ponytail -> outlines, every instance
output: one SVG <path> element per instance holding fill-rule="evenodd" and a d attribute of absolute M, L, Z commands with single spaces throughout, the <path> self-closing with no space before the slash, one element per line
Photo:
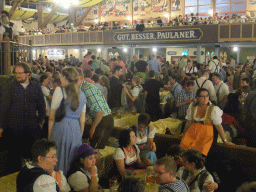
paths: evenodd
<path fill-rule="evenodd" d="M 67 100 L 69 104 L 70 102 L 70 107 L 72 111 L 76 111 L 78 109 L 79 105 L 79 93 L 77 85 L 73 82 L 71 83 L 65 87 L 65 89 L 67 96 Z"/>

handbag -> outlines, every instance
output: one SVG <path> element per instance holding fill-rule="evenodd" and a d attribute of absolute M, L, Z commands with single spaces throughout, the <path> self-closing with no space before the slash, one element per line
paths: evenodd
<path fill-rule="evenodd" d="M 63 88 L 62 90 L 63 97 L 60 104 L 60 105 L 57 109 L 55 113 L 55 121 L 58 122 L 59 122 L 65 117 L 66 113 L 66 109 L 64 95 Z"/>

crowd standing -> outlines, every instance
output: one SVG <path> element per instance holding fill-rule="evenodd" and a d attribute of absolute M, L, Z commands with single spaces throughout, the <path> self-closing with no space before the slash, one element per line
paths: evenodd
<path fill-rule="evenodd" d="M 17 179 L 17 191 L 26 191 L 40 189 L 39 191 L 71 191 L 98 191 L 99 184 L 98 171 L 96 165 L 98 150 L 105 147 L 113 129 L 114 125 L 113 115 L 125 108 L 140 113 L 137 124 L 130 128 L 122 130 L 119 139 L 119 146 L 114 153 L 115 165 L 109 177 L 125 182 L 120 185 L 120 191 L 125 183 L 131 185 L 137 181 L 122 180 L 131 168 L 136 173 L 144 174 L 147 166 L 155 165 L 155 172 L 156 182 L 160 184 L 159 191 L 212 191 L 218 188 L 218 184 L 206 169 L 205 164 L 215 137 L 213 129 L 216 129 L 225 145 L 235 145 L 228 141 L 224 132 L 223 126 L 227 126 L 227 119 L 232 119 L 241 127 L 238 135 L 247 139 L 247 146 L 256 147 L 254 125 L 256 121 L 255 112 L 255 77 L 253 72 L 254 64 L 237 64 L 232 57 L 225 63 L 216 56 L 207 64 L 201 64 L 194 62 L 187 56 L 183 56 L 179 63 L 169 63 L 163 58 L 152 53 L 147 62 L 146 55 L 133 56 L 131 61 L 120 56 L 111 59 L 107 62 L 102 59 L 98 58 L 89 51 L 81 63 L 71 55 L 62 61 L 54 62 L 40 55 L 38 59 L 34 61 L 31 68 L 25 63 L 18 63 L 13 70 L 16 80 L 6 87 L 0 109 L 0 134 L 9 139 L 8 148 L 8 168 L 10 172 L 19 171 L 23 162 L 27 162 L 21 170 Z M 156 153 L 157 149 L 154 142 L 155 128 L 150 122 L 163 118 L 163 114 L 167 117 L 174 115 L 185 122 L 180 147 L 184 151 L 170 155 L 174 158 L 165 157 L 157 160 Z M 170 92 L 172 103 L 167 102 L 163 112 L 160 106 L 159 90 Z M 90 129 L 85 129 L 86 118 L 92 120 Z M 88 138 L 90 146 L 81 142 L 83 137 Z M 221 70 L 226 75 L 221 75 Z"/>

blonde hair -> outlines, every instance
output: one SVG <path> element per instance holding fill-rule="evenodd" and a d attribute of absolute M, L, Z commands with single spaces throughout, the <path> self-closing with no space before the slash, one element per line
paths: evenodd
<path fill-rule="evenodd" d="M 66 87 L 65 85 L 65 89 L 67 96 L 67 101 L 72 105 L 70 106 L 72 111 L 76 111 L 78 109 L 79 105 L 79 92 L 77 84 L 78 80 L 78 73 L 76 69 L 72 67 L 67 67 L 62 70 L 62 75 L 65 76 L 69 83 Z"/>
<path fill-rule="evenodd" d="M 137 85 L 140 84 L 141 80 L 139 76 L 133 76 L 133 80 L 135 81 Z"/>

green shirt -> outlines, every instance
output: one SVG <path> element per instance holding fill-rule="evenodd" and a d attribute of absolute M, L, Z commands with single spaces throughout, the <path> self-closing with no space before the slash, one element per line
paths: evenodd
<path fill-rule="evenodd" d="M 104 115 L 102 116 L 106 116 L 111 114 L 111 111 L 105 99 L 105 98 L 100 90 L 92 84 L 86 81 L 83 81 L 80 86 L 81 90 L 85 93 L 87 100 L 87 106 L 89 107 L 91 116 L 94 117 L 96 116 L 96 113 L 101 111 L 104 110 Z"/>

